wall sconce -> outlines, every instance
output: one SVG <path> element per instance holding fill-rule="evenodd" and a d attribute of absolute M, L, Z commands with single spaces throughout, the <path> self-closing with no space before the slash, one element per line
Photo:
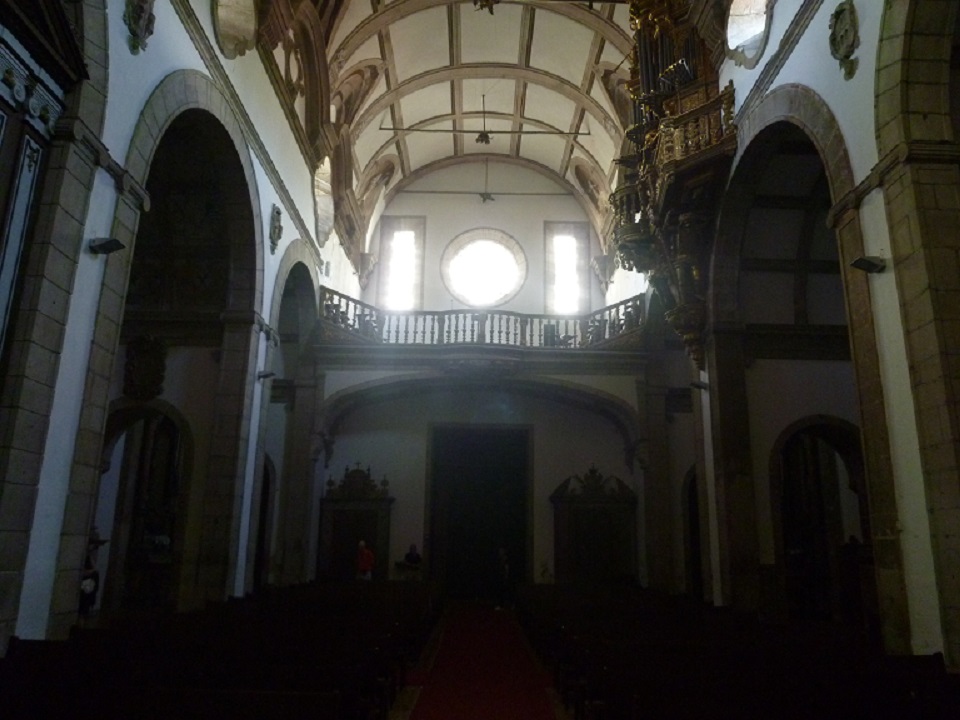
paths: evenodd
<path fill-rule="evenodd" d="M 125 245 L 115 238 L 94 238 L 89 241 L 88 248 L 91 253 L 108 255 L 121 250 L 125 249 Z"/>
<path fill-rule="evenodd" d="M 883 272 L 886 267 L 886 260 L 878 256 L 862 256 L 853 260 L 849 265 L 852 267 L 868 273 L 876 273 Z"/>
<path fill-rule="evenodd" d="M 277 374 L 272 371 L 261 371 L 257 373 L 257 380 L 264 380 L 272 378 Z"/>

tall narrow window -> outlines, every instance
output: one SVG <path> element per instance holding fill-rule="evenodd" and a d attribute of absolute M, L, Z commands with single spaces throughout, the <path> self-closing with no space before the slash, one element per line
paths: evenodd
<path fill-rule="evenodd" d="M 416 309 L 420 302 L 422 279 L 422 251 L 424 222 L 422 218 L 385 217 L 381 221 L 381 235 L 379 277 L 379 306 L 386 310 L 397 311 L 408 311 Z"/>
<path fill-rule="evenodd" d="M 559 314 L 575 314 L 579 311 L 581 291 L 578 274 L 578 255 L 576 238 L 571 235 L 556 235 L 552 237 L 555 275 L 553 287 L 553 310 Z"/>
<path fill-rule="evenodd" d="M 385 293 L 385 309 L 392 310 L 412 310 L 415 304 L 413 280 L 415 276 L 416 258 L 416 245 L 414 232 L 409 230 L 401 230 L 393 233 L 390 244 Z"/>
<path fill-rule="evenodd" d="M 580 223 L 559 223 L 549 222 L 545 224 L 546 258 L 547 262 L 546 285 L 546 306 L 549 313 L 563 315 L 572 315 L 579 314 L 587 310 L 589 295 L 589 288 L 587 271 L 588 231 L 586 224 Z"/>

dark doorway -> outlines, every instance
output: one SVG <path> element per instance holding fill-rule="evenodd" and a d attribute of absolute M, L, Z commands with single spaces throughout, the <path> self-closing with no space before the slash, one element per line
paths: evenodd
<path fill-rule="evenodd" d="M 695 466 L 687 474 L 684 487 L 686 518 L 685 528 L 687 587 L 688 593 L 699 601 L 704 599 L 703 567 L 702 563 L 701 534 L 698 485 Z"/>
<path fill-rule="evenodd" d="M 434 427 L 432 439 L 431 485 L 431 526 L 430 557 L 433 577 L 441 582 L 447 594 L 454 597 L 492 599 L 497 586 L 498 549 L 504 546 L 511 565 L 513 583 L 526 579 L 526 534 L 530 436 L 529 429 L 473 427 Z"/>

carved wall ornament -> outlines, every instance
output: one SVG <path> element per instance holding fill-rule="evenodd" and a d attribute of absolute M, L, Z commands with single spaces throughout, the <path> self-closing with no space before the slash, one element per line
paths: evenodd
<path fill-rule="evenodd" d="M 270 219 L 269 237 L 271 254 L 275 254 L 283 234 L 282 217 L 282 209 L 275 204 L 272 207 Z"/>
<path fill-rule="evenodd" d="M 142 50 L 146 49 L 148 40 L 154 32 L 155 17 L 153 10 L 155 0 L 126 0 L 126 7 L 123 17 L 125 23 L 130 33 L 128 44 L 132 54 L 137 54 Z"/>
<path fill-rule="evenodd" d="M 217 44 L 225 58 L 232 59 L 243 55 L 255 46 L 258 28 L 258 13 L 256 0 L 213 0 L 213 11 L 214 27 Z"/>
<path fill-rule="evenodd" d="M 844 80 L 852 79 L 858 67 L 859 59 L 852 56 L 860 45 L 858 19 L 853 0 L 843 0 L 832 13 L 829 25 L 830 29 L 829 43 L 832 56 L 839 61 L 840 66 L 844 72 Z"/>
<path fill-rule="evenodd" d="M 355 468 L 346 467 L 343 477 L 337 485 L 332 477 L 328 479 L 326 495 L 327 499 L 353 499 L 357 500 L 386 498 L 389 494 L 389 483 L 385 475 L 379 484 L 372 477 L 369 465 L 364 472 L 358 461 Z"/>

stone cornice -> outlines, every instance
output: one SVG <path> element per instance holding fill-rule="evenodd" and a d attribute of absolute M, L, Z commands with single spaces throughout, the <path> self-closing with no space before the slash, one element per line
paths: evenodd
<path fill-rule="evenodd" d="M 804 0 L 803 4 L 794 17 L 775 51 L 770 59 L 763 67 L 756 81 L 747 95 L 736 117 L 736 124 L 741 124 L 742 120 L 769 90 L 778 76 L 814 17 L 821 7 L 823 0 Z"/>
<path fill-rule="evenodd" d="M 311 242 L 314 247 L 318 247 L 313 233 L 307 225 L 252 120 L 248 114 L 240 97 L 219 59 L 218 52 L 208 37 L 188 0 L 170 0 L 172 4 L 211 77 L 223 93 L 242 130 L 243 134 L 278 194 L 288 216 L 295 226 L 300 237 Z M 305 164 L 309 167 L 309 162 L 305 160 Z"/>
<path fill-rule="evenodd" d="M 936 165 L 941 164 L 955 165 L 960 164 L 960 144 L 944 142 L 913 141 L 900 143 L 883 157 L 860 182 L 857 186 L 843 196 L 831 207 L 826 220 L 828 227 L 835 229 L 847 212 L 858 210 L 866 196 L 884 185 L 888 176 L 901 167 L 914 164 Z"/>
<path fill-rule="evenodd" d="M 150 210 L 150 197 L 147 191 L 131 174 L 126 168 L 113 158 L 109 150 L 99 137 L 82 119 L 75 117 L 64 117 L 56 124 L 54 136 L 58 139 L 69 141 L 78 146 L 95 166 L 104 169 L 113 179 L 118 192 L 134 202 L 140 211 L 146 212 Z"/>

